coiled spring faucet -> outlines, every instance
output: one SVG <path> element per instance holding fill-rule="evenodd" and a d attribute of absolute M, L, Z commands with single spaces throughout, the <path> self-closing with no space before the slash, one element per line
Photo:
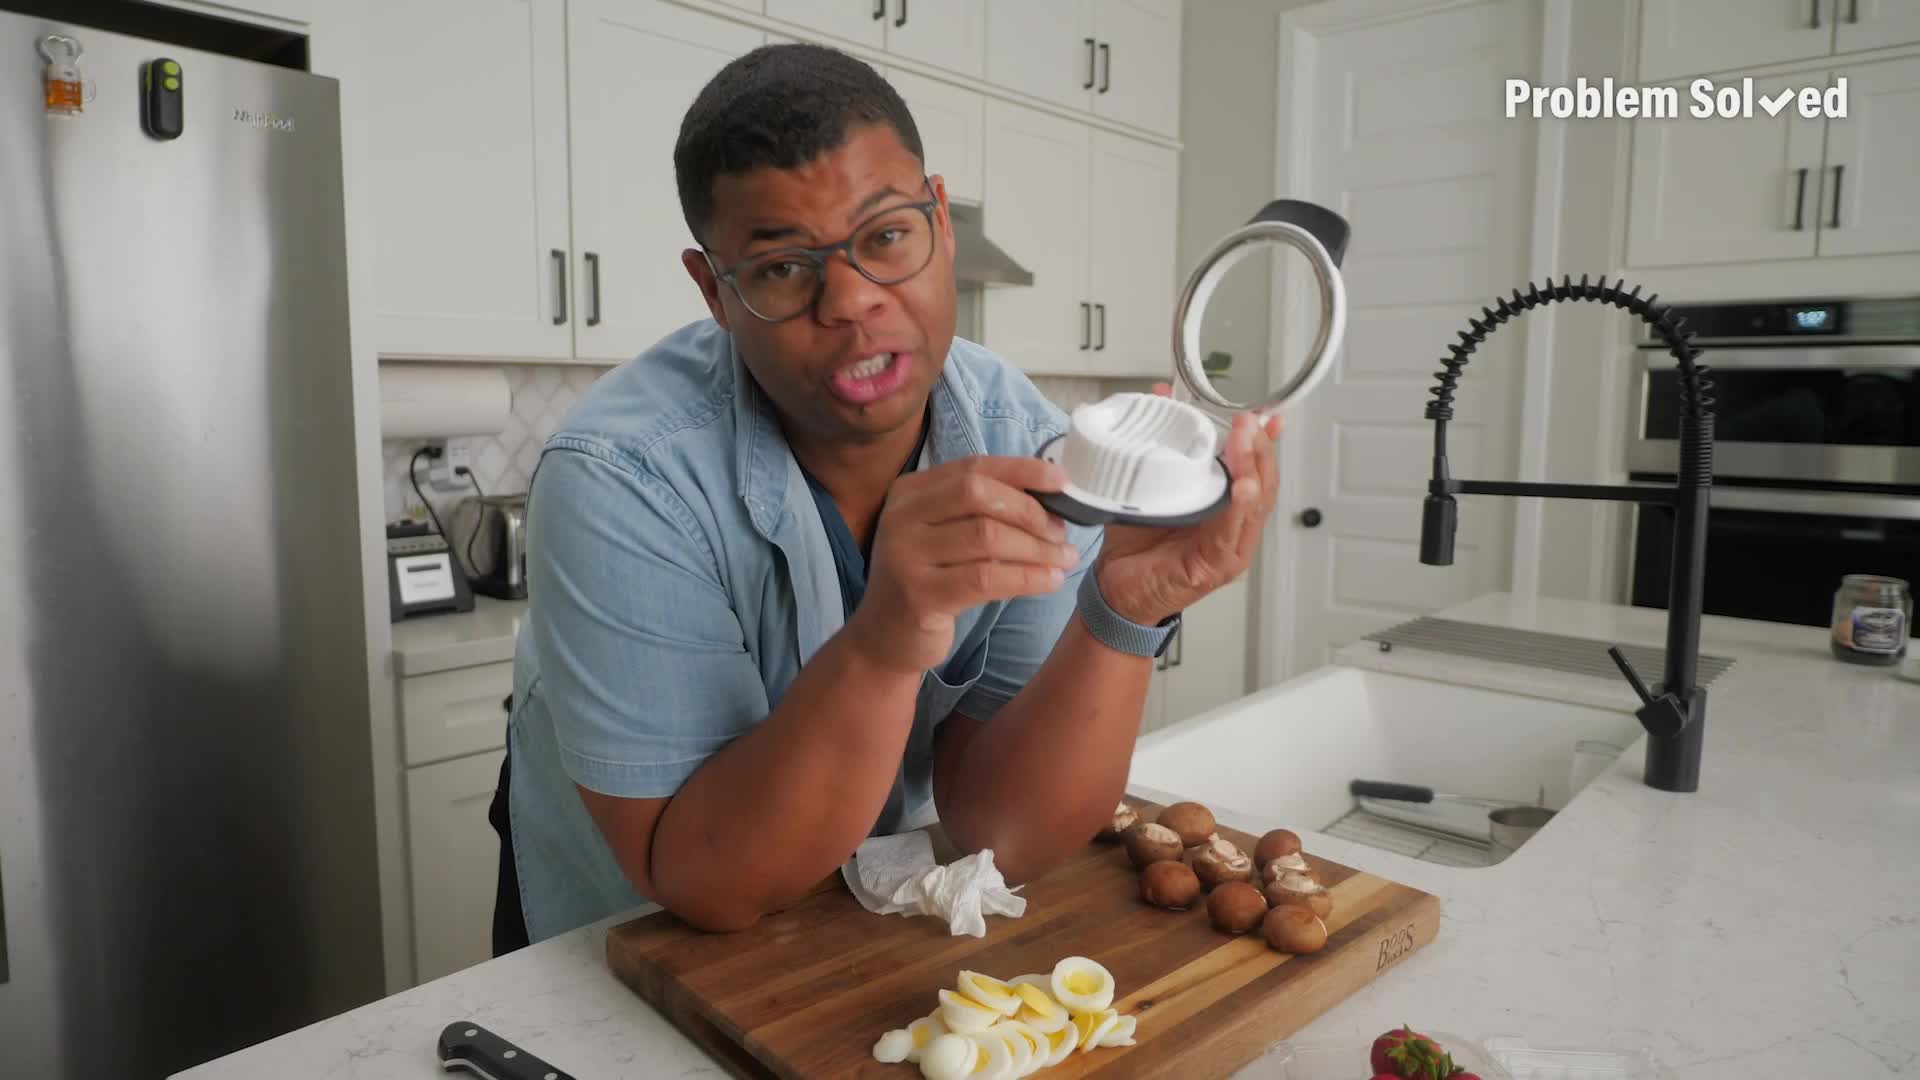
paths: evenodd
<path fill-rule="evenodd" d="M 1425 415 L 1435 422 L 1433 473 L 1423 508 L 1419 561 L 1429 565 L 1452 565 L 1458 514 L 1455 495 L 1531 496 L 1622 501 L 1672 507 L 1675 517 L 1667 618 L 1663 685 L 1653 694 L 1616 647 L 1608 652 L 1643 703 L 1635 713 L 1649 735 L 1643 781 L 1659 791 L 1697 791 L 1708 693 L 1697 682 L 1698 645 L 1702 612 L 1706 529 L 1712 478 L 1713 400 L 1706 367 L 1694 362 L 1699 353 L 1681 317 L 1656 303 L 1657 295 L 1641 299 L 1637 285 L 1629 292 L 1603 278 L 1591 285 L 1584 274 L 1576 285 L 1568 278 L 1516 291 L 1471 321 L 1445 359 Z M 1596 301 L 1625 309 L 1651 325 L 1678 363 L 1682 400 L 1677 479 L 1673 485 L 1592 485 L 1456 480 L 1449 475 L 1446 441 L 1455 388 L 1472 352 L 1497 328 L 1534 307 L 1565 300 Z"/>

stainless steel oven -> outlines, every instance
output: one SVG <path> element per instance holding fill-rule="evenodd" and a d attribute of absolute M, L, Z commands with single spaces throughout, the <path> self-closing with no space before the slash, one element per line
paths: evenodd
<path fill-rule="evenodd" d="M 1920 582 L 1920 297 L 1786 300 L 1679 306 L 1711 372 L 1715 402 L 1714 487 L 1708 525 L 1705 612 L 1823 627 L 1830 619 L 1833 593 L 1846 573 L 1876 573 Z M 1670 479 L 1677 465 L 1678 382 L 1672 359 L 1655 340 L 1642 338 L 1635 357 L 1626 466 L 1633 480 Z M 1636 510 L 1630 597 L 1637 606 L 1664 607 L 1671 513 L 1643 506 Z"/>

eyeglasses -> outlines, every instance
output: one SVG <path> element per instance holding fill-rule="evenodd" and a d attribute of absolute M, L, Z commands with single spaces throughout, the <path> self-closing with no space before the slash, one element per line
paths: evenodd
<path fill-rule="evenodd" d="M 749 312 L 765 322 L 785 322 L 813 307 L 824 284 L 827 259 L 843 251 L 853 269 L 878 285 L 893 285 L 913 277 L 930 264 L 935 248 L 934 212 L 939 202 L 932 200 L 898 206 L 876 214 L 858 226 L 850 237 L 836 244 L 810 248 L 784 248 L 758 253 L 723 271 L 714 263 L 711 251 L 701 250 L 718 279 L 730 285 Z"/>

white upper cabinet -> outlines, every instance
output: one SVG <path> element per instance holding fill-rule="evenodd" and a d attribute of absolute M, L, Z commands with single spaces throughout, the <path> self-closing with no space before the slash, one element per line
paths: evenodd
<path fill-rule="evenodd" d="M 382 354 L 533 358 L 567 357 L 571 350 L 568 256 L 566 51 L 562 0 L 384 0 L 378 24 L 365 35 L 365 100 L 376 103 L 361 134 L 370 180 L 374 280 L 370 291 L 376 348 Z"/>
<path fill-rule="evenodd" d="M 983 158 L 984 154 L 984 96 L 976 91 L 891 68 L 884 74 L 906 102 L 920 134 L 928 173 L 943 176 L 950 200 L 978 203 L 984 196 Z"/>
<path fill-rule="evenodd" d="M 1920 42 L 1920 3 L 1913 0 L 1838 0 L 1839 5 L 1836 20 L 1836 47 L 1839 52 L 1845 52 L 1910 44 Z"/>
<path fill-rule="evenodd" d="M 147 0 L 147 2 L 226 19 L 267 26 L 303 25 L 312 24 L 319 0 Z"/>
<path fill-rule="evenodd" d="M 888 0 L 765 0 L 765 15 L 836 38 L 873 49 L 885 47 Z"/>
<path fill-rule="evenodd" d="M 1093 311 L 1088 289 L 1088 176 L 1091 134 L 1085 125 L 1032 109 L 992 99 L 985 102 L 985 228 L 991 239 L 1034 274 L 1032 286 L 986 289 L 983 312 L 985 344 L 1023 370 L 1058 374 L 1086 372 L 1092 367 Z"/>
<path fill-rule="evenodd" d="M 986 49 L 986 0 L 885 0 L 888 10 L 885 47 L 890 54 L 908 58 L 978 79 L 984 74 Z M 875 8 L 882 0 L 873 0 Z"/>
<path fill-rule="evenodd" d="M 1634 120 L 1628 252 L 1630 265 L 1649 266 L 1732 262 L 1811 256 L 1816 250 L 1820 204 L 1823 121 L 1805 119 L 1790 107 L 1774 118 L 1763 115 L 1731 121 L 1676 118 Z M 1756 95 L 1807 85 L 1808 76 L 1755 81 Z"/>
<path fill-rule="evenodd" d="M 1182 29 L 1181 7 L 1178 0 L 1091 0 L 1092 22 L 1091 31 L 1096 43 L 1096 81 L 1092 91 L 1092 109 L 1102 117 L 1166 136 L 1179 133 L 1180 67 Z"/>
<path fill-rule="evenodd" d="M 1835 0 L 1642 0 L 1640 36 L 1640 79 L 1649 81 L 1826 56 L 1832 47 Z"/>
<path fill-rule="evenodd" d="M 1176 290 L 1176 221 L 1165 209 L 1178 205 L 1178 154 L 1171 149 L 1103 131 L 1093 131 L 1089 179 L 1089 296 L 1094 306 L 1094 336 L 1090 371 L 1103 377 L 1136 376 L 1172 378 L 1171 342 Z"/>
<path fill-rule="evenodd" d="M 987 0 L 987 47 L 986 82 L 1071 108 L 1089 109 L 1097 78 L 1097 43 L 1091 33 L 1091 15 L 1085 0 L 1060 0 L 1038 3 L 1028 0 Z"/>
<path fill-rule="evenodd" d="M 1819 254 L 1832 255 L 1920 252 L 1920 58 L 1851 66 L 1834 74 L 1848 78 L 1848 117 L 1827 121 L 1827 145 L 1819 214 L 1821 221 Z"/>
<path fill-rule="evenodd" d="M 700 293 L 680 262 L 680 253 L 695 243 L 680 210 L 671 154 L 683 114 L 701 88 L 723 65 L 763 43 L 762 31 L 661 0 L 569 0 L 572 212 L 575 354 L 579 359 L 617 363 L 634 357 L 670 331 L 709 314 Z"/>

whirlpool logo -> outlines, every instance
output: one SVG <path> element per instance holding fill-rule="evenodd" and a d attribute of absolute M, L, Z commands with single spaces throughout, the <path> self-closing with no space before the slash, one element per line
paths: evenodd
<path fill-rule="evenodd" d="M 233 121 L 256 128 L 271 130 L 290 134 L 295 131 L 295 121 L 293 117 L 270 113 L 257 113 L 245 108 L 234 108 Z"/>

